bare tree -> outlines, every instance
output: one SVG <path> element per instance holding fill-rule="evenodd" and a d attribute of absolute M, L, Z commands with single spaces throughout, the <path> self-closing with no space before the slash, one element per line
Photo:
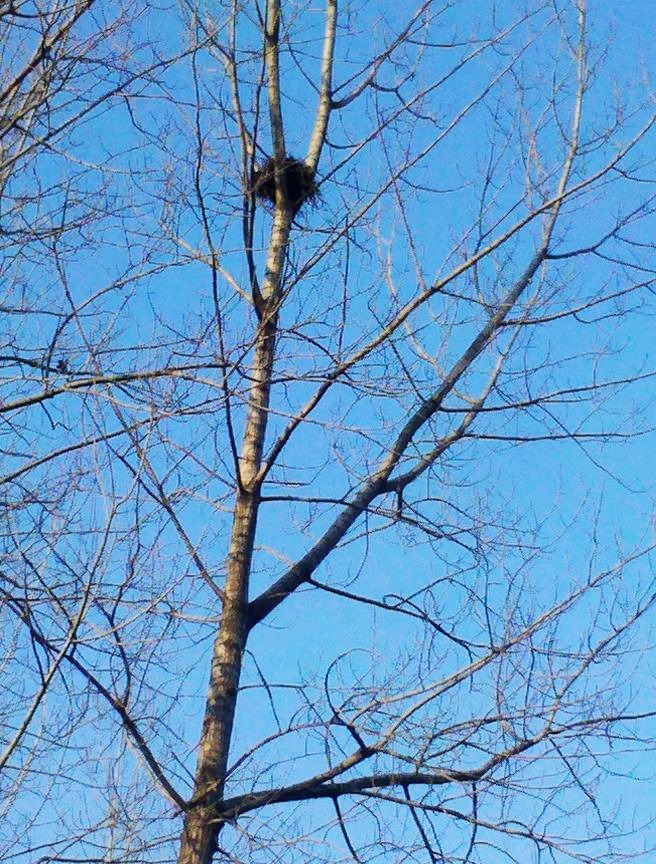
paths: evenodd
<path fill-rule="evenodd" d="M 616 32 L 622 62 L 604 46 L 612 12 L 586 9 L 584 0 L 466 8 L 447 2 L 408 4 L 250 0 L 162 7 L 15 1 L 0 6 L 0 243 L 2 247 L 2 540 L 0 582 L 3 627 L 0 780 L 4 798 L 1 860 L 53 862 L 453 862 L 650 860 L 650 809 L 629 791 L 645 774 L 639 760 L 654 744 L 648 651 L 656 585 L 651 569 L 650 502 L 644 471 L 654 371 L 644 330 L 654 302 L 653 94 L 640 72 L 641 50 Z"/>

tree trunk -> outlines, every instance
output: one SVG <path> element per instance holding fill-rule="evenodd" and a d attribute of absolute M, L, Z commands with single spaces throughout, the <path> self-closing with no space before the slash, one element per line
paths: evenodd
<path fill-rule="evenodd" d="M 236 498 L 224 593 L 224 603 L 218 632 L 214 644 L 205 713 L 199 747 L 193 794 L 183 828 L 178 864 L 210 864 L 217 849 L 217 840 L 222 824 L 214 818 L 214 810 L 210 803 L 222 798 L 243 658 L 248 632 L 247 608 L 249 579 L 260 498 L 260 481 L 256 478 L 261 464 L 266 430 L 274 356 L 281 279 L 292 220 L 292 212 L 284 206 L 275 212 L 262 295 L 264 307 L 256 338 L 253 377 L 239 463 L 239 487 Z"/>
<path fill-rule="evenodd" d="M 254 369 L 256 379 L 253 385 L 240 463 L 242 487 L 237 494 L 224 592 L 225 596 L 220 625 L 214 645 L 206 706 L 199 749 L 192 801 L 218 800 L 222 795 L 243 656 L 247 635 L 247 620 L 248 584 L 259 502 L 259 488 L 251 489 L 250 485 L 260 463 L 265 430 L 275 338 L 275 320 L 266 323 L 259 334 Z M 211 807 L 201 805 L 193 807 L 186 816 L 178 864 L 209 864 L 216 849 L 216 839 L 221 826 L 211 822 Z"/>

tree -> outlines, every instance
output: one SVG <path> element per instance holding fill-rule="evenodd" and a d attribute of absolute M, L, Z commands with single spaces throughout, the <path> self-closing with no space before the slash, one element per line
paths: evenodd
<path fill-rule="evenodd" d="M 14 0 L 2 6 L 1 150 L 3 547 L 0 568 L 4 638 L 1 776 L 5 802 L 2 860 L 53 862 L 255 861 L 615 862 L 631 854 L 648 861 L 650 814 L 627 781 L 643 779 L 638 756 L 652 746 L 654 708 L 647 679 L 649 623 L 655 601 L 648 499 L 641 471 L 654 371 L 643 326 L 653 308 L 653 97 L 647 82 L 635 87 L 641 56 L 618 23 L 616 54 L 604 49 L 610 12 L 587 13 L 584 1 L 489 5 L 483 12 L 429 0 L 413 5 L 327 0 L 323 7 L 278 0 L 160 6 Z"/>

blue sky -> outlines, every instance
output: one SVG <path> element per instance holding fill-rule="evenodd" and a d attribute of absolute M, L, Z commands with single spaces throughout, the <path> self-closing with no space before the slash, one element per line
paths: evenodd
<path fill-rule="evenodd" d="M 334 117 L 319 174 L 323 180 L 318 206 L 300 215 L 289 258 L 289 297 L 283 309 L 269 441 L 313 390 L 328 355 L 362 343 L 394 309 L 483 243 L 476 230 L 486 165 L 496 166 L 483 227 L 495 237 L 526 212 L 525 161 L 537 185 L 563 158 L 558 129 L 572 108 L 572 64 L 553 21 L 558 12 L 572 33 L 570 6 L 529 4 L 532 14 L 497 50 L 483 51 L 407 118 L 403 115 L 353 161 L 341 164 L 350 147 L 419 87 L 441 78 L 470 49 L 410 48 L 408 58 L 380 74 L 383 87 Z M 527 618 L 593 571 L 611 567 L 628 549 L 651 542 L 653 502 L 653 383 L 647 378 L 585 402 L 491 416 L 479 426 L 487 435 L 533 436 L 565 429 L 633 433 L 631 439 L 603 442 L 466 440 L 406 497 L 454 539 L 429 542 L 423 533 L 371 516 L 314 575 L 318 582 L 391 602 L 404 594 L 473 640 L 485 633 L 482 599 L 487 596 L 500 632 L 506 615 Z M 71 298 L 93 314 L 58 333 L 48 314 L 68 307 L 49 246 L 34 244 L 12 270 L 11 299 L 26 297 L 36 312 L 5 341 L 38 358 L 51 340 L 73 370 L 118 371 L 199 361 L 209 364 L 217 353 L 210 268 L 191 259 L 206 250 L 194 190 L 194 98 L 190 62 L 185 59 L 128 101 L 118 99 L 73 136 L 60 156 L 46 154 L 34 171 L 44 184 L 72 177 L 113 214 L 78 231 L 63 255 Z M 123 497 L 102 563 L 101 596 L 108 597 L 134 567 L 121 617 L 131 657 L 144 678 L 133 707 L 184 794 L 193 768 L 211 645 L 214 598 L 201 584 L 177 533 L 134 481 L 135 450 L 121 441 L 114 452 L 97 447 L 76 462 L 50 464 L 10 494 L 28 496 L 59 488 L 63 476 L 71 486 L 47 515 L 49 544 L 34 540 L 35 554 L 49 579 L 89 567 L 111 504 Z M 356 687 L 356 701 L 380 685 L 426 682 L 467 661 L 461 648 L 404 618 L 315 591 L 301 591 L 252 633 L 234 739 L 234 757 L 290 720 L 326 716 L 325 688 Z M 264 495 L 347 496 L 392 440 L 394 430 L 478 329 L 482 314 L 469 275 L 452 286 L 462 296 L 439 295 L 411 319 L 412 335 L 376 353 L 357 375 L 358 393 L 339 387 L 297 435 Z M 148 418 L 149 403 L 172 415 L 141 440 L 189 535 L 214 575 L 222 576 L 229 529 L 230 456 L 217 370 L 204 370 L 190 380 L 172 378 L 107 399 L 69 397 L 30 414 L 26 429 L 8 430 L 7 470 L 46 450 L 119 425 L 116 410 L 132 422 Z M 645 373 L 654 367 L 652 319 L 646 304 L 604 305 L 593 325 L 567 319 L 526 331 L 506 369 L 496 404 L 563 387 Z M 649 3 L 630 2 L 590 9 L 591 64 L 597 76 L 582 127 L 586 141 L 610 122 L 621 102 L 621 129 L 589 150 L 582 170 L 593 171 L 638 129 L 654 106 L 649 80 L 656 14 Z M 43 842 L 64 815 L 91 821 L 109 806 L 101 793 L 65 789 L 68 771 L 89 785 L 111 775 L 120 793 L 137 797 L 150 786 L 105 709 L 89 709 L 79 680 L 70 693 L 62 683 L 55 688 L 44 719 L 54 727 L 72 700 L 82 719 L 68 751 L 29 842 Z M 239 285 L 247 285 L 239 216 L 239 163 L 225 75 L 216 56 L 200 54 L 204 162 L 200 178 L 221 260 Z M 251 583 L 254 595 L 304 553 L 335 516 L 335 506 L 271 500 L 263 504 Z M 654 138 L 639 149 L 640 183 L 618 177 L 569 205 L 558 251 L 585 243 L 650 195 Z M 288 150 L 302 156 L 315 104 L 298 69 L 315 69 L 323 10 L 300 4 L 295 33 L 303 49 L 283 63 Z M 355 4 L 341 19 L 336 80 L 355 69 L 397 29 L 408 8 L 380 2 Z M 593 597 L 548 634 L 564 649 L 584 644 L 588 630 L 599 635 L 651 580 L 648 557 L 628 567 L 616 593 Z M 553 264 L 551 311 L 636 279 L 635 267 L 585 255 Z M 247 765 L 230 791 L 298 779 L 326 764 L 328 744 L 310 733 L 282 739 L 276 767 Z M 654 668 L 639 653 L 651 647 L 648 622 L 638 624 L 629 652 L 612 674 L 606 666 L 590 674 L 589 700 L 614 681 L 619 703 L 632 694 L 641 710 L 649 710 Z M 484 35 L 521 17 L 523 9 L 505 2 L 454 5 L 436 19 L 436 40 Z M 252 314 L 224 279 L 219 285 L 234 376 L 236 429 L 240 429 Z M 486 303 L 494 304 L 527 264 L 539 233 L 531 226 L 481 265 L 477 274 Z M 654 813 L 644 789 L 612 775 L 595 791 L 622 830 Z M 343 860 L 344 846 L 327 805 L 312 810 L 315 833 L 307 847 L 280 853 L 280 861 Z M 457 702 L 439 701 L 436 722 L 492 710 L 496 682 L 492 673 L 462 690 Z M 475 864 L 538 860 L 535 850 L 481 830 Z M 137 33 L 152 35 L 156 49 L 171 50 L 179 35 L 175 9 L 144 11 Z M 125 807 L 144 836 L 176 835 L 177 823 L 159 798 L 144 792 L 152 823 Z M 372 200 L 371 209 L 304 279 L 294 281 L 308 260 L 361 207 Z M 552 827 L 588 835 L 599 827 L 577 812 L 585 797 L 574 786 L 555 804 L 577 811 Z M 82 651 L 118 688 L 122 673 L 110 639 Z M 434 828 L 445 846 L 462 855 L 470 836 L 456 821 L 437 815 Z M 647 758 L 618 743 L 610 764 L 617 774 L 648 773 Z M 431 146 L 428 155 L 403 174 L 397 189 L 372 199 L 406 154 Z M 417 836 L 411 820 L 384 810 L 392 837 Z M 290 806 L 263 813 L 260 833 L 275 832 L 278 820 L 295 819 Z M 462 385 L 474 395 L 490 372 L 490 352 Z M 650 215 L 625 233 L 633 243 L 652 241 L 654 220 Z M 252 108 L 252 78 L 260 62 L 244 54 L 244 104 Z M 32 812 L 51 780 L 43 778 L 16 810 Z M 529 688 L 536 700 L 549 664 L 539 655 Z M 373 837 L 375 821 L 357 820 L 352 838 L 363 845 Z M 515 805 L 522 815 L 540 809 L 536 797 L 518 791 Z M 623 842 L 632 853 L 655 840 L 650 828 Z M 329 758 L 353 745 L 347 734 L 335 729 Z M 265 245 L 270 218 L 258 210 L 255 239 Z M 521 674 L 503 688 L 511 705 L 521 698 Z M 558 87 L 558 112 L 545 111 L 553 75 Z M 429 434 L 444 434 L 455 416 L 444 413 Z M 18 534 L 42 510 L 28 502 Z M 477 94 L 483 94 L 451 132 L 448 125 Z M 126 286 L 111 284 L 118 276 L 147 271 Z M 95 609 L 87 633 L 90 641 L 103 622 Z M 69 515 L 72 535 L 58 537 L 57 524 Z M 553 754 L 531 772 L 551 776 Z M 416 60 L 418 68 L 396 93 L 390 92 Z M 489 802 L 486 818 L 511 817 Z M 369 860 L 406 860 L 390 850 Z M 413 370 L 416 390 L 405 379 L 400 362 Z M 252 850 L 252 861 L 269 860 L 264 847 Z M 266 118 L 258 142 L 269 152 Z M 254 44 L 253 31 L 244 25 L 239 38 Z M 26 387 L 6 377 L 5 393 Z M 461 411 L 466 401 L 455 394 L 449 407 Z M 635 247 L 643 265 L 650 253 Z"/>

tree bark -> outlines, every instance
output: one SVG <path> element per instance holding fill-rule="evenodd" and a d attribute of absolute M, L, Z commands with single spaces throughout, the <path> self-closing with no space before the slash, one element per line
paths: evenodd
<path fill-rule="evenodd" d="M 223 824 L 216 817 L 212 804 L 222 798 L 243 658 L 248 632 L 248 587 L 259 506 L 261 481 L 257 476 L 261 464 L 266 431 L 275 348 L 281 281 L 293 214 L 284 202 L 274 215 L 263 289 L 263 307 L 256 337 L 251 387 L 239 465 L 238 491 L 236 497 L 224 592 L 225 596 L 218 632 L 214 643 L 208 692 L 200 741 L 192 799 L 184 822 L 178 864 L 210 864 L 217 849 L 217 839 Z"/>

